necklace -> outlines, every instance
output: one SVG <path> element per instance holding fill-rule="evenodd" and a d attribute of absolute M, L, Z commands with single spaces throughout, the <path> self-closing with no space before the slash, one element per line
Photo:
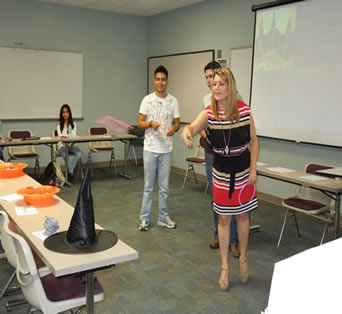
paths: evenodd
<path fill-rule="evenodd" d="M 228 142 L 227 142 L 225 134 L 225 130 L 223 128 L 222 126 L 222 129 L 223 135 L 225 147 L 224 148 L 224 153 L 225 155 L 229 155 L 230 150 L 229 147 L 231 135 L 231 127 L 229 130 L 228 138 Z"/>

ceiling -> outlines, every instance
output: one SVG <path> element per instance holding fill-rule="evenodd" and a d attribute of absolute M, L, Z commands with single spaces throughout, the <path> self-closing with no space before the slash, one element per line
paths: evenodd
<path fill-rule="evenodd" d="M 150 16 L 180 8 L 202 2 L 206 0 L 37 0 L 38 2 L 45 3 L 50 3 L 63 5 L 104 11 L 141 16 Z"/>

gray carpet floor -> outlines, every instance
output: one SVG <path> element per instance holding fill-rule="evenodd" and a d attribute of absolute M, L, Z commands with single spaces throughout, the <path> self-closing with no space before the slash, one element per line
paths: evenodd
<path fill-rule="evenodd" d="M 258 209 L 253 212 L 251 218 L 252 224 L 260 224 L 260 230 L 251 232 L 248 253 L 250 279 L 245 286 L 239 282 L 239 260 L 230 256 L 230 288 L 226 293 L 220 290 L 218 284 L 220 272 L 220 260 L 219 251 L 210 249 L 209 244 L 213 234 L 213 226 L 209 195 L 204 195 L 205 183 L 195 183 L 193 179 L 188 180 L 182 191 L 183 176 L 172 173 L 170 181 L 169 215 L 177 224 L 177 228 L 173 230 L 157 227 L 157 218 L 158 196 L 156 188 L 153 204 L 153 217 L 149 232 L 138 231 L 139 217 L 143 187 L 143 167 L 128 166 L 128 172 L 132 177 L 132 181 L 123 178 L 108 169 L 95 169 L 92 184 L 96 222 L 105 228 L 115 232 L 119 238 L 139 252 L 139 259 L 135 261 L 119 264 L 114 267 L 97 272 L 97 276 L 105 291 L 105 300 L 95 306 L 95 313 L 239 313 L 243 314 L 260 313 L 267 306 L 274 264 L 279 261 L 307 249 L 318 245 L 323 229 L 323 224 L 309 217 L 298 216 L 302 234 L 302 240 L 298 240 L 292 218 L 288 222 L 280 249 L 276 245 L 285 212 L 285 209 L 260 200 Z M 79 174 L 75 179 L 71 188 L 64 186 L 59 196 L 74 206 L 76 201 L 81 180 Z M 0 263 L 0 287 L 4 286 L 12 271 L 6 260 L 2 259 Z M 0 303 L 0 313 L 6 313 L 5 304 L 12 296 L 3 299 Z M 12 309 L 12 313 L 27 313 L 28 306 Z M 327 240 L 332 239 L 332 235 L 328 235 Z"/>

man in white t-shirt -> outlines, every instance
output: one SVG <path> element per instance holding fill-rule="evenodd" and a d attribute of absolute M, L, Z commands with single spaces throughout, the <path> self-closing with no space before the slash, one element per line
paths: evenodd
<path fill-rule="evenodd" d="M 238 239 L 236 218 L 233 215 L 231 224 L 230 245 L 229 247 L 234 257 L 239 257 L 240 255 L 239 241 Z M 211 195 L 211 203 L 212 201 L 212 171 L 214 156 L 212 151 L 210 147 L 205 147 L 205 154 L 206 172 L 208 180 L 209 187 Z M 221 69 L 221 65 L 216 61 L 212 61 L 205 66 L 204 71 L 206 82 L 210 90 L 211 90 L 215 75 L 215 71 Z M 213 211 L 214 231 L 214 238 L 209 245 L 212 249 L 219 249 L 218 232 L 218 214 Z M 203 106 L 202 110 L 211 104 L 212 96 L 211 92 L 203 97 Z M 205 131 L 203 129 L 201 132 L 201 136 L 206 137 Z M 242 100 L 240 95 L 238 94 L 236 99 Z"/>
<path fill-rule="evenodd" d="M 143 158 L 144 164 L 144 189 L 142 205 L 140 213 L 140 221 L 139 230 L 143 231 L 147 231 L 149 227 L 152 211 L 152 206 L 153 190 L 157 169 L 158 171 L 158 177 L 159 197 L 158 201 L 159 207 L 158 222 L 158 226 L 174 229 L 177 224 L 169 218 L 167 204 L 169 192 L 169 179 L 172 163 L 173 135 L 180 129 L 180 120 L 179 105 L 177 99 L 173 96 L 167 93 L 168 77 L 168 70 L 163 66 L 158 66 L 154 73 L 154 78 L 155 92 L 145 96 L 140 105 L 138 121 L 138 127 L 145 130 Z"/>

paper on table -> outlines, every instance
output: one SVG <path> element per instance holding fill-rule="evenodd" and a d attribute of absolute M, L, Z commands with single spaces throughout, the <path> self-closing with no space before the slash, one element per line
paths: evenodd
<path fill-rule="evenodd" d="M 37 209 L 34 207 L 15 207 L 17 217 L 18 216 L 31 215 L 38 214 Z"/>
<path fill-rule="evenodd" d="M 312 175 L 308 175 L 306 176 L 300 176 L 301 179 L 312 181 L 318 181 L 324 180 L 328 179 L 320 176 Z"/>
<path fill-rule="evenodd" d="M 13 201 L 22 200 L 23 198 L 23 196 L 21 195 L 16 194 L 14 193 L 15 194 L 3 195 L 5 196 L 0 196 L 0 200 L 4 200 L 9 202 Z"/>
<path fill-rule="evenodd" d="M 44 241 L 44 240 L 50 235 L 46 233 L 45 229 L 42 230 L 34 232 L 31 233 L 40 239 Z"/>
<path fill-rule="evenodd" d="M 267 169 L 274 172 L 283 173 L 295 172 L 296 170 L 286 168 L 280 167 L 271 167 L 267 168 Z"/>
<path fill-rule="evenodd" d="M 258 161 L 257 162 L 257 166 L 265 166 L 268 164 L 263 162 Z"/>

